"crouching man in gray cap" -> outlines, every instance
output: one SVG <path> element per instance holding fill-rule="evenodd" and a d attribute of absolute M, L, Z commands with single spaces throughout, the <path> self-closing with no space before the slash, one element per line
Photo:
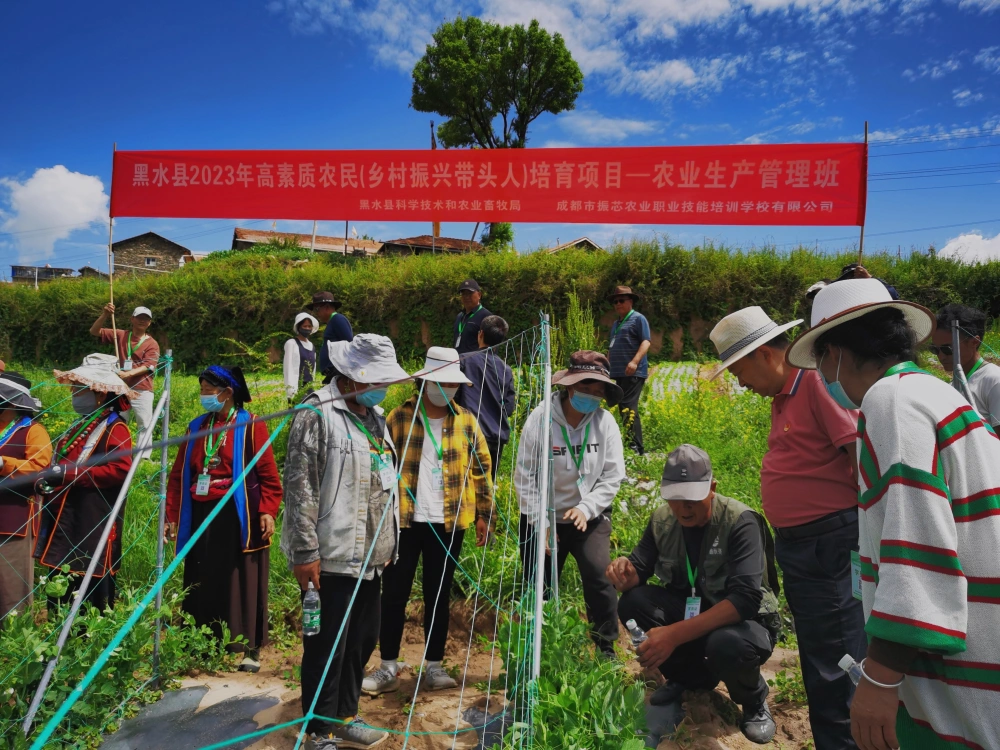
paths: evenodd
<path fill-rule="evenodd" d="M 633 619 L 649 638 L 636 649 L 642 667 L 659 668 L 667 682 L 650 696 L 652 706 L 679 705 L 684 689 L 713 689 L 721 679 L 733 700 L 744 708 L 740 729 L 750 741 L 765 745 L 774 737 L 775 725 L 766 702 L 768 687 L 759 668 L 771 655 L 779 628 L 776 573 L 773 561 L 773 543 L 762 517 L 742 503 L 717 493 L 709 456 L 702 449 L 684 443 L 668 456 L 661 484 L 661 497 L 668 502 L 654 512 L 641 540 L 630 556 L 616 559 L 607 568 L 607 577 L 622 594 L 617 611 L 623 624 Z M 645 583 L 655 573 L 663 585 Z"/>
<path fill-rule="evenodd" d="M 374 650 L 379 632 L 381 575 L 387 565 L 396 559 L 399 537 L 398 456 L 379 403 L 384 399 L 388 384 L 410 377 L 398 364 L 391 340 L 374 334 L 359 334 L 351 340 L 327 343 L 333 381 L 305 399 L 290 428 L 285 469 L 285 508 L 281 547 L 304 594 L 310 586 L 318 591 L 321 603 L 320 632 L 303 636 L 302 683 L 303 714 L 315 703 L 314 717 L 309 720 L 307 750 L 334 750 L 338 747 L 373 748 L 388 738 L 388 733 L 366 725 L 357 715 L 365 666 Z M 322 680 L 328 660 L 331 666 Z"/>

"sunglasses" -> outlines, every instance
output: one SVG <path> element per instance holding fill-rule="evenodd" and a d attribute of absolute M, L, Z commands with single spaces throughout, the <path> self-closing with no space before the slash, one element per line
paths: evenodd
<path fill-rule="evenodd" d="M 928 348 L 930 352 L 937 355 L 953 356 L 953 345 L 940 345 L 940 346 L 931 344 Z"/>
<path fill-rule="evenodd" d="M 616 298 L 612 300 L 613 304 L 617 304 L 622 303 L 629 301 L 630 301 L 631 298 L 627 297 L 619 297 L 621 298 Z"/>

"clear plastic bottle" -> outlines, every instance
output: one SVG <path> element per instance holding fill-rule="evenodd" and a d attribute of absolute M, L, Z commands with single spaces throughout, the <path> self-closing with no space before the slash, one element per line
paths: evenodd
<path fill-rule="evenodd" d="M 863 676 L 861 665 L 855 661 L 851 655 L 847 654 L 837 663 L 848 675 L 854 685 L 858 685 Z"/>
<path fill-rule="evenodd" d="M 302 605 L 302 632 L 303 636 L 311 636 L 320 633 L 320 598 L 318 593 L 315 589 L 313 584 L 310 580 Z"/>
<path fill-rule="evenodd" d="M 626 627 L 630 634 L 633 647 L 636 648 L 648 638 L 645 632 L 639 627 L 634 619 L 631 619 L 626 622 Z"/>

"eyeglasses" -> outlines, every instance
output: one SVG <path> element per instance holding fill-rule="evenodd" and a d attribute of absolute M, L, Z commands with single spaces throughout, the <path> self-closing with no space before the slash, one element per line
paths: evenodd
<path fill-rule="evenodd" d="M 953 355 L 953 345 L 940 345 L 940 346 L 931 344 L 928 348 L 932 354 L 938 355 L 942 354 L 949 357 Z"/>

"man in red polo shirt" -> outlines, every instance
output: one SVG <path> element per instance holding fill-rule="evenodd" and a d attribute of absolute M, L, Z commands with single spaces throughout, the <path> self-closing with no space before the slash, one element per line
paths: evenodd
<path fill-rule="evenodd" d="M 837 664 L 846 653 L 860 661 L 866 650 L 862 604 L 852 593 L 851 552 L 858 550 L 856 456 L 857 412 L 843 409 L 833 401 L 816 371 L 797 370 L 785 362 L 785 351 L 790 341 L 785 332 L 803 321 L 778 326 L 760 307 L 749 307 L 723 318 L 709 334 L 723 362 L 713 377 L 728 369 L 743 387 L 772 400 L 770 433 L 761 471 L 762 509 L 775 531 L 775 556 L 783 572 L 785 594 L 794 619 L 816 750 L 837 750 L 856 747 L 851 735 L 850 704 L 855 687 Z"/>

